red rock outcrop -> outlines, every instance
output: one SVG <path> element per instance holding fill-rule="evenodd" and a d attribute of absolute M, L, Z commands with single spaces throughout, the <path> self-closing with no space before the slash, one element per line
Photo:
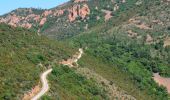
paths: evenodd
<path fill-rule="evenodd" d="M 36 22 L 40 21 L 40 15 L 38 15 L 34 17 L 34 19 Z"/>
<path fill-rule="evenodd" d="M 78 16 L 79 12 L 77 11 L 80 9 L 80 5 L 75 5 L 75 7 L 74 5 L 70 11 L 69 9 L 69 13 L 68 17 L 70 22 L 74 21 Z"/>
<path fill-rule="evenodd" d="M 20 26 L 21 27 L 28 28 L 28 29 L 32 27 L 32 24 L 28 22 L 33 19 L 34 20 L 38 21 L 40 18 L 40 16 L 39 15 L 31 14 L 26 17 L 16 16 L 18 15 L 12 14 L 14 15 L 9 15 L 5 18 L 0 18 L 0 23 L 5 23 L 15 27 Z"/>
<path fill-rule="evenodd" d="M 80 16 L 84 19 L 86 16 L 90 14 L 90 10 L 87 4 L 84 4 L 82 8 L 81 7 L 80 12 L 79 16 Z"/>
<path fill-rule="evenodd" d="M 42 18 L 39 24 L 41 26 L 45 24 L 43 23 L 45 23 L 47 19 L 46 18 Z"/>
<path fill-rule="evenodd" d="M 87 0 L 74 0 L 74 3 L 84 2 L 85 1 L 89 1 Z"/>
<path fill-rule="evenodd" d="M 3 19 L 2 17 L 0 20 L 0 23 L 4 23 L 5 21 L 4 17 Z"/>
<path fill-rule="evenodd" d="M 33 25 L 29 23 L 25 23 L 19 26 L 30 29 L 32 26 Z"/>
<path fill-rule="evenodd" d="M 15 16 L 17 15 L 12 15 L 14 16 L 11 16 L 11 18 L 10 22 L 16 24 L 20 21 L 20 17 Z"/>
<path fill-rule="evenodd" d="M 19 9 L 15 10 L 19 13 L 21 12 L 25 12 L 28 13 L 27 16 L 22 15 L 18 15 L 14 12 L 12 12 L 6 16 L 4 17 L 0 17 L 0 23 L 5 23 L 12 26 L 17 27 L 17 26 L 27 28 L 29 29 L 36 24 L 38 24 L 40 26 L 44 25 L 44 24 L 47 20 L 47 18 L 50 14 L 50 17 L 55 17 L 63 15 L 65 11 L 69 11 L 69 13 L 68 18 L 70 22 L 75 21 L 77 17 L 81 17 L 83 19 L 88 15 L 90 14 L 90 10 L 87 4 L 79 5 L 80 4 L 75 4 L 73 7 L 65 9 L 58 9 L 50 10 L 46 10 L 41 14 L 36 14 L 31 10 L 33 9 Z M 86 1 L 88 0 L 77 0 L 74 2 L 81 2 Z"/>
<path fill-rule="evenodd" d="M 90 10 L 87 4 L 84 4 L 81 8 L 80 5 L 75 5 L 70 9 L 68 9 L 69 13 L 68 17 L 70 22 L 71 22 L 75 21 L 77 17 L 81 17 L 83 19 L 88 15 L 90 14 Z"/>
<path fill-rule="evenodd" d="M 42 16 L 46 17 L 51 14 L 52 14 L 52 11 L 50 10 L 45 11 L 42 15 Z"/>
<path fill-rule="evenodd" d="M 112 19 L 112 14 L 111 16 L 112 11 L 107 10 L 103 10 L 101 11 L 105 13 L 105 21 L 108 21 L 111 17 Z"/>
<path fill-rule="evenodd" d="M 61 10 L 55 10 L 53 14 L 55 16 L 59 16 L 64 14 L 65 9 Z"/>
<path fill-rule="evenodd" d="M 21 19 L 21 17 L 19 17 L 14 14 L 12 15 L 10 15 L 5 18 L 0 18 L 0 23 L 7 23 L 12 26 L 16 27 L 19 22 Z"/>
<path fill-rule="evenodd" d="M 17 27 L 17 26 L 26 28 L 30 29 L 35 23 L 31 23 L 32 21 L 36 21 L 34 22 L 39 23 L 40 26 L 44 25 L 44 24 L 46 21 L 47 20 L 46 17 L 50 15 L 57 16 L 59 16 L 63 14 L 64 12 L 64 10 L 57 10 L 55 11 L 49 10 L 45 11 L 40 15 L 37 15 L 33 13 L 29 14 L 25 17 L 26 16 L 18 16 L 15 14 L 10 14 L 6 16 L 8 17 L 2 18 L 4 17 L 0 18 L 0 23 L 5 23 L 12 26 Z M 17 9 L 17 11 L 22 11 L 22 9 Z M 33 12 L 30 10 L 29 8 L 29 12 Z"/>
<path fill-rule="evenodd" d="M 25 19 L 27 21 L 33 20 L 37 22 L 40 20 L 40 15 L 31 14 L 26 17 L 22 19 Z"/>

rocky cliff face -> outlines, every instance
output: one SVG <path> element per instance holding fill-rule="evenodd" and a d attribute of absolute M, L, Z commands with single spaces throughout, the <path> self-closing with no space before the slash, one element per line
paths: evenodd
<path fill-rule="evenodd" d="M 17 14 L 13 12 L 8 14 L 4 17 L 0 17 L 0 23 L 5 23 L 15 27 L 17 27 L 17 26 L 26 28 L 30 29 L 32 27 L 37 25 L 38 23 L 38 26 L 43 26 L 47 20 L 47 17 L 50 15 L 54 17 L 56 17 L 61 15 L 65 12 L 62 10 L 46 10 L 42 13 L 41 14 L 37 14 L 33 13 L 33 12 L 30 8 L 30 13 L 25 16 L 18 14 Z M 16 10 L 16 12 L 18 11 L 20 10 Z"/>
<path fill-rule="evenodd" d="M 122 0 L 118 2 L 114 0 L 106 0 L 104 3 L 106 2 L 106 4 L 100 4 L 99 2 L 103 2 L 104 1 L 86 0 L 73 0 L 60 6 L 55 8 L 45 10 L 39 9 L 35 9 L 31 8 L 27 9 L 19 9 L 15 10 L 4 16 L 0 17 L 0 23 L 5 23 L 15 27 L 19 26 L 20 27 L 28 28 L 28 29 L 32 28 L 36 28 L 36 30 L 41 30 L 41 29 L 44 25 L 47 22 L 52 18 L 58 18 L 53 21 L 54 22 L 63 19 L 62 21 L 66 21 L 62 23 L 72 23 L 76 21 L 76 20 L 80 20 L 89 19 L 90 14 L 95 14 L 94 9 L 98 12 L 102 13 L 101 14 L 97 15 L 95 15 L 96 21 L 98 21 L 104 18 L 106 22 L 107 21 L 111 19 L 113 17 L 112 14 L 112 13 L 117 11 L 118 10 L 119 10 L 120 3 L 126 3 L 126 0 Z M 91 3 L 95 3 L 96 1 L 96 3 L 95 7 L 92 7 Z M 104 8 L 108 8 L 106 9 L 102 9 L 101 6 L 103 5 Z M 106 15 L 99 16 L 103 13 Z M 88 24 L 89 23 L 85 23 L 84 28 L 86 24 Z M 62 18 L 65 17 L 68 19 L 66 19 Z M 65 26 L 69 26 L 67 25 L 65 24 Z M 93 11 L 93 12 L 91 11 L 92 9 Z M 62 16 L 64 17 L 60 17 L 61 16 Z M 110 10 L 111 9 L 113 10 Z"/>
<path fill-rule="evenodd" d="M 83 4 L 82 8 L 80 5 L 74 5 L 74 6 L 70 8 L 68 17 L 70 22 L 71 22 L 75 21 L 77 17 L 81 17 L 83 19 L 90 14 L 90 10 L 87 4 Z"/>
<path fill-rule="evenodd" d="M 87 0 L 74 0 L 74 3 L 84 2 L 85 1 L 89 1 Z"/>
<path fill-rule="evenodd" d="M 18 9 L 14 12 L 12 12 L 3 17 L 0 17 L 0 23 L 5 23 L 15 27 L 19 26 L 20 27 L 28 28 L 29 29 L 33 27 L 36 27 L 38 24 L 38 27 L 42 27 L 46 22 L 48 19 L 48 17 L 58 17 L 63 15 L 65 13 L 63 12 L 68 12 L 68 20 L 71 22 L 75 21 L 77 17 L 78 18 L 79 17 L 83 19 L 87 17 L 90 13 L 90 10 L 87 4 L 85 3 L 82 4 L 84 5 L 79 4 L 79 3 L 87 1 L 88 0 L 75 0 L 74 3 L 76 3 L 72 6 L 67 8 L 60 9 L 56 8 L 57 9 L 44 10 L 42 13 L 36 14 L 32 11 L 32 9 L 27 10 L 19 9 Z M 26 13 L 28 14 L 25 16 L 21 14 L 18 13 L 22 13 L 20 12 L 25 13 Z M 26 12 L 30 12 L 28 13 Z"/>
<path fill-rule="evenodd" d="M 52 36 L 52 37 L 57 35 L 55 34 L 61 34 L 65 35 L 62 37 L 69 36 L 73 36 L 69 34 L 77 34 L 79 31 L 88 30 L 90 27 L 95 25 L 95 23 L 107 22 L 111 19 L 123 9 L 121 7 L 125 5 L 129 1 L 125 0 L 118 0 L 120 1 L 114 0 L 104 0 L 106 1 L 100 0 L 72 0 L 70 1 L 57 7 L 50 9 L 45 9 L 47 10 L 29 8 L 15 10 L 5 15 L 0 17 L 0 23 L 5 23 L 15 27 L 17 27 L 17 26 L 36 30 L 41 33 L 44 34 Z M 144 28 L 149 28 L 146 24 L 141 24 L 137 27 Z"/>

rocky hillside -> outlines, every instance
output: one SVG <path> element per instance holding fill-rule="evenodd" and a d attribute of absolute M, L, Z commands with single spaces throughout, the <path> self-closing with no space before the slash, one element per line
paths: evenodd
<path fill-rule="evenodd" d="M 98 85 L 109 86 L 114 84 L 126 93 L 132 96 L 138 100 L 162 100 L 169 100 L 166 87 L 161 86 L 153 80 L 153 74 L 158 73 L 163 77 L 170 77 L 170 6 L 170 0 L 71 0 L 71 1 L 51 9 L 20 8 L 0 17 L 0 23 L 5 23 L 10 25 L 13 27 L 8 28 L 4 28 L 12 30 L 8 34 L 12 34 L 14 27 L 21 27 L 28 28 L 28 31 L 35 31 L 39 33 L 36 37 L 35 40 L 42 34 L 48 37 L 66 42 L 67 46 L 70 46 L 84 49 L 84 54 L 78 63 L 83 70 L 87 68 L 90 70 L 82 76 L 82 72 L 87 70 L 79 71 L 79 69 L 77 74 L 75 69 L 70 69 L 56 65 L 53 67 L 55 70 L 50 77 L 51 89 L 44 98 L 62 98 L 67 100 L 67 97 L 74 98 L 86 98 L 86 94 L 91 97 L 102 99 L 108 98 L 106 97 L 103 89 L 99 89 Z M 92 75 L 88 72 L 96 72 L 95 76 L 100 76 L 105 79 L 108 80 L 109 84 L 105 84 L 104 82 L 97 82 L 85 76 Z M 14 45 L 18 48 L 26 50 L 21 46 L 25 46 L 22 40 L 21 36 L 26 36 L 23 31 L 21 31 L 22 33 L 17 41 Z M 31 53 L 26 54 L 31 61 L 43 60 L 45 58 L 35 56 L 35 59 L 31 59 L 33 50 Z M 8 94 L 8 90 L 4 92 L 3 97 L 12 97 L 12 94 Z M 7 43 L 11 44 L 10 40 L 14 38 L 10 35 L 10 39 L 8 39 Z M 44 43 L 50 40 L 40 41 L 42 39 L 38 39 L 39 41 Z M 46 53 L 46 47 L 41 47 Z M 49 49 L 55 52 L 55 49 L 51 48 Z M 5 33 L 3 28 L 0 32 Z M 57 45 L 58 47 L 65 48 L 60 45 Z M 30 35 L 29 40 L 33 40 Z M 45 57 L 51 55 L 49 51 L 49 55 L 45 55 Z M 14 34 L 18 34 L 19 32 L 14 32 Z M 6 60 L 3 62 L 7 62 L 10 60 Z M 9 58 L 12 54 L 6 57 Z M 61 91 L 54 91 L 58 89 Z M 64 55 L 58 55 L 62 57 Z M 23 94 L 23 91 L 19 92 Z M 27 40 L 26 37 L 23 38 Z M 94 89 L 90 88 L 94 87 Z"/>
<path fill-rule="evenodd" d="M 106 22 L 118 13 L 120 12 L 120 9 L 127 9 L 132 6 L 137 6 L 142 4 L 144 2 L 140 2 L 136 0 L 131 0 L 133 1 L 127 0 L 104 0 L 106 1 L 100 0 L 72 0 L 68 2 L 55 8 L 49 9 L 44 9 L 24 8 L 20 8 L 0 17 L 0 23 L 6 23 L 15 27 L 18 26 L 30 29 L 32 29 L 47 35 L 51 37 L 63 38 L 72 36 L 76 34 L 80 31 L 84 31 L 90 28 L 94 25 L 98 23 Z M 125 7 L 126 8 L 121 8 L 121 7 Z"/>
<path fill-rule="evenodd" d="M 68 26 L 71 23 L 75 21 L 78 17 L 82 19 L 82 20 L 86 18 L 90 14 L 90 10 L 86 0 L 81 1 L 74 0 L 76 1 L 71 1 L 65 4 L 61 5 L 58 7 L 50 9 L 44 10 L 40 9 L 28 8 L 20 8 L 9 13 L 1 17 L 0 18 L 0 23 L 5 23 L 15 27 L 17 27 L 17 26 L 26 28 L 30 29 L 34 29 L 39 32 L 41 31 L 45 31 L 45 30 L 48 26 L 51 20 L 53 20 L 55 24 L 56 23 L 62 23 L 66 25 L 59 25 L 63 27 L 63 28 Z M 55 32 L 60 32 L 59 29 L 60 28 L 59 26 L 57 31 L 56 29 Z M 63 16 L 67 18 L 62 18 Z M 54 19 L 58 18 L 57 19 L 57 20 Z M 52 26 L 51 24 L 49 25 Z"/>
<path fill-rule="evenodd" d="M 62 39 L 74 36 L 75 35 L 87 30 L 100 23 L 103 23 L 108 22 L 112 19 L 117 18 L 120 13 L 125 13 L 131 10 L 136 9 L 136 10 L 142 7 L 146 7 L 148 5 L 152 3 L 152 1 L 140 0 L 104 0 L 106 1 L 100 0 L 72 0 L 68 2 L 57 7 L 50 9 L 44 9 L 24 8 L 20 8 L 0 17 L 0 23 L 6 23 L 15 27 L 18 26 L 23 27 L 37 31 L 50 37 L 55 38 Z M 155 19 L 153 19 L 153 23 L 157 23 L 161 24 L 161 20 Z M 143 23 L 140 23 L 142 24 L 137 27 L 146 28 L 144 29 L 149 28 Z M 169 4 L 169 0 L 161 0 L 162 3 L 167 4 Z M 128 33 L 132 36 L 136 34 L 130 31 Z M 156 0 L 158 1 L 153 1 L 155 2 L 160 1 L 160 0 Z M 133 18 L 131 21 L 135 21 Z"/>

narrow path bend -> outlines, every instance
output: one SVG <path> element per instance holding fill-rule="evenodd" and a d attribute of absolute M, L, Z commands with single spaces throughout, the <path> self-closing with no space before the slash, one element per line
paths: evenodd
<path fill-rule="evenodd" d="M 32 100 L 37 100 L 41 98 L 49 89 L 48 80 L 47 79 L 47 75 L 52 72 L 52 68 L 50 69 L 49 69 L 42 74 L 41 77 L 42 87 L 40 92 L 31 99 Z"/>
<path fill-rule="evenodd" d="M 40 92 L 31 99 L 32 100 L 37 100 L 41 98 L 47 91 L 48 93 L 49 87 L 47 78 L 48 74 L 50 74 L 52 72 L 52 68 L 48 69 L 47 71 L 43 72 L 42 76 L 41 74 L 41 79 L 42 87 Z M 77 63 L 77 62 L 81 57 L 83 53 L 83 49 L 80 48 L 79 51 L 78 55 L 75 55 L 74 59 L 70 60 L 72 61 L 68 63 L 60 63 L 64 65 L 68 65 L 69 67 L 72 66 L 72 63 Z"/>
<path fill-rule="evenodd" d="M 65 65 L 66 65 L 71 68 L 79 66 L 78 65 L 78 63 L 77 63 L 80 58 L 81 58 L 83 53 L 83 49 L 81 48 L 80 47 L 79 52 L 72 56 L 73 57 L 66 60 L 64 60 L 58 63 Z M 74 65 L 75 64 L 77 65 Z"/>
<path fill-rule="evenodd" d="M 113 98 L 116 97 L 121 99 L 124 98 L 128 98 L 130 100 L 137 100 L 134 97 L 127 94 L 123 91 L 122 93 L 114 84 L 112 85 L 111 86 L 109 82 L 111 81 L 106 80 L 106 79 L 99 75 L 94 72 L 91 71 L 87 68 L 78 68 L 77 71 L 79 73 L 90 79 L 90 78 L 94 78 L 95 77 L 97 82 L 100 84 L 100 83 L 104 82 L 107 88 L 105 88 L 109 90 L 109 94 L 111 94 L 111 97 L 109 98 Z M 41 80 L 42 84 L 43 84 L 40 92 L 31 99 L 32 100 L 37 100 L 41 98 L 47 91 L 48 93 L 49 87 L 47 77 L 47 75 L 51 73 L 52 72 L 52 68 L 50 69 L 49 69 L 42 74 L 41 76 Z M 66 60 L 64 60 L 58 63 L 69 66 L 70 68 L 77 67 L 78 67 L 78 63 L 77 65 L 78 60 L 82 57 L 83 51 L 84 50 L 80 48 L 79 51 L 80 52 L 78 52 L 74 55 L 73 56 L 73 57 Z M 73 64 L 76 63 L 76 66 Z M 103 86 L 102 84 L 101 86 Z M 115 97 L 112 97 L 113 96 Z"/>

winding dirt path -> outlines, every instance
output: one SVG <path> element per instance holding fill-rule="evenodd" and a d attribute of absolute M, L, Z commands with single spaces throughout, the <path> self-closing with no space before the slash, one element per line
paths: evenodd
<path fill-rule="evenodd" d="M 94 79 L 100 86 L 105 88 L 108 92 L 111 95 L 109 96 L 111 100 L 119 99 L 120 100 L 136 100 L 133 96 L 129 95 L 124 91 L 122 90 L 114 84 L 110 85 L 110 81 L 109 81 L 100 75 L 94 72 L 87 68 L 84 68 L 78 67 L 78 63 L 77 63 L 78 61 L 82 56 L 84 52 L 83 53 L 83 49 L 80 48 L 79 51 L 80 52 L 75 54 L 75 56 L 74 54 L 72 58 L 65 60 L 64 60 L 61 62 L 59 63 L 61 64 L 69 66 L 71 68 L 75 68 L 76 66 L 76 72 L 88 78 L 89 79 Z M 104 85 L 104 87 L 102 83 L 106 84 Z"/>
<path fill-rule="evenodd" d="M 46 71 L 42 73 L 41 78 L 42 87 L 40 92 L 35 95 L 31 100 L 37 100 L 41 98 L 47 91 L 48 93 L 49 87 L 47 78 L 48 74 L 50 74 L 52 72 L 52 68 L 51 68 Z M 77 54 L 73 55 L 73 58 L 69 59 L 66 61 L 59 62 L 61 63 L 59 64 L 68 65 L 70 67 L 71 67 L 75 66 L 72 64 L 76 63 L 78 66 L 77 61 L 82 57 L 83 51 L 84 50 L 80 48 L 79 51 L 79 53 L 75 53 Z"/>
<path fill-rule="evenodd" d="M 136 100 L 135 98 L 129 95 L 127 95 L 123 90 L 123 92 L 118 89 L 119 88 L 114 85 L 115 84 L 111 85 L 109 83 L 111 82 L 107 80 L 101 76 L 96 73 L 91 71 L 87 68 L 78 68 L 77 71 L 79 73 L 90 79 L 91 78 L 95 78 L 97 83 L 99 84 L 103 82 L 106 86 L 106 90 L 108 90 L 108 91 L 111 96 L 110 98 L 116 98 L 114 99 L 118 98 L 122 100 L 124 100 L 126 98 L 130 100 Z M 49 69 L 42 74 L 41 77 L 41 81 L 43 85 L 42 86 L 41 91 L 30 100 L 37 100 L 41 98 L 47 91 L 48 93 L 49 87 L 47 78 L 48 74 L 50 74 L 52 70 L 52 69 L 53 68 Z M 83 49 L 80 48 L 79 51 L 80 52 L 78 52 L 70 58 L 66 60 L 64 60 L 58 63 L 65 65 L 66 65 L 71 68 L 76 67 L 78 67 L 78 63 L 77 63 L 80 58 L 81 58 L 83 53 Z M 102 84 L 101 86 L 103 86 Z"/>
<path fill-rule="evenodd" d="M 66 60 L 64 60 L 58 63 L 69 66 L 71 68 L 78 66 L 78 65 L 77 61 L 81 58 L 83 53 L 83 49 L 80 48 L 78 54 L 77 52 L 74 56 L 73 54 L 73 57 Z"/>
<path fill-rule="evenodd" d="M 49 75 L 52 71 L 52 67 L 51 69 L 49 69 L 42 74 L 41 77 L 42 87 L 40 92 L 31 99 L 32 100 L 37 100 L 41 98 L 49 89 L 48 80 L 47 79 L 48 73 Z"/>

